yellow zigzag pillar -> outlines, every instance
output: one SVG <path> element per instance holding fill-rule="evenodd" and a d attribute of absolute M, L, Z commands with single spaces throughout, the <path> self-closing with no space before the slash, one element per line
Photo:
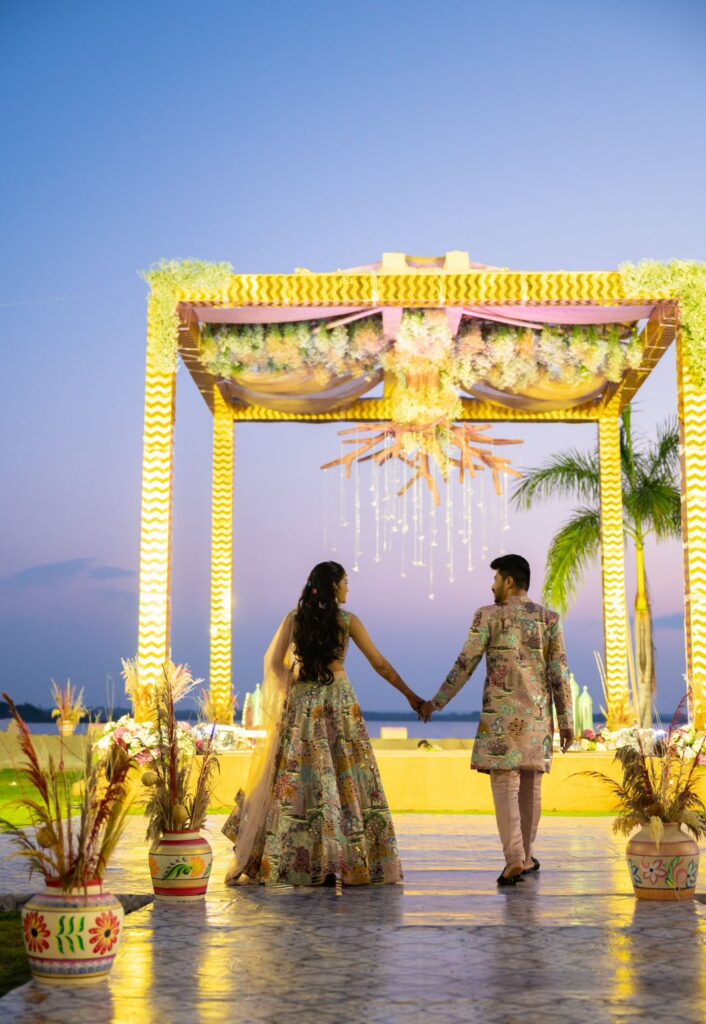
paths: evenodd
<path fill-rule="evenodd" d="M 690 714 L 697 729 L 706 729 L 706 390 L 699 386 L 690 368 L 688 355 L 681 331 L 677 340 L 679 409 L 681 441 L 682 497 L 682 523 L 685 593 L 685 626 L 687 678 L 690 688 Z"/>
<path fill-rule="evenodd" d="M 148 336 L 145 396 L 139 594 L 138 661 L 139 680 L 141 685 L 154 685 L 161 677 L 164 663 L 170 658 L 171 560 L 173 486 L 173 455 L 176 379 L 176 354 L 173 368 L 165 370 L 157 357 L 153 326 L 154 299 L 151 299 L 148 317 Z M 134 711 L 137 718 L 145 716 L 145 710 L 136 705 Z"/>
<path fill-rule="evenodd" d="M 233 724 L 232 684 L 232 588 L 233 566 L 234 425 L 231 409 L 224 400 L 218 387 L 214 386 L 213 396 L 214 404 L 212 519 L 210 638 L 210 698 L 218 723 Z"/>
<path fill-rule="evenodd" d="M 624 537 L 620 448 L 620 417 L 613 414 L 602 417 L 598 422 L 601 496 L 601 534 L 606 676 L 608 728 L 614 728 L 626 724 L 629 707 L 628 656 L 624 555 Z"/>

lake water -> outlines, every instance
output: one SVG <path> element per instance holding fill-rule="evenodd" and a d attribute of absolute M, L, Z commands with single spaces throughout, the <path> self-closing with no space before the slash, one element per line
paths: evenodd
<path fill-rule="evenodd" d="M 428 724 L 418 720 L 414 721 L 381 721 L 366 715 L 366 721 L 371 738 L 375 739 L 380 737 L 380 730 L 385 727 L 406 728 L 409 739 L 455 739 L 459 738 L 470 739 L 475 737 L 478 725 L 476 721 L 455 721 L 445 722 L 441 719 L 433 720 Z"/>

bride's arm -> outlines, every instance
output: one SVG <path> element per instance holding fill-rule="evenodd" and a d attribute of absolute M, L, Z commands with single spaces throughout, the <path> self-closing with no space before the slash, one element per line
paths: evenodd
<path fill-rule="evenodd" d="M 410 689 L 399 674 L 376 647 L 363 624 L 353 613 L 350 619 L 350 636 L 376 672 L 396 689 L 405 696 L 413 710 L 417 711 L 423 701 L 414 691 Z"/>

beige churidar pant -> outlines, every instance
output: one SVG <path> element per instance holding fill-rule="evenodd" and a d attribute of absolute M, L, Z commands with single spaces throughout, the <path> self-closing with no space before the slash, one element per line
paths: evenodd
<path fill-rule="evenodd" d="M 543 772 L 521 769 L 495 770 L 490 772 L 491 785 L 495 808 L 497 825 L 507 866 L 514 867 L 529 862 L 533 854 L 533 848 L 541 813 L 541 788 Z"/>

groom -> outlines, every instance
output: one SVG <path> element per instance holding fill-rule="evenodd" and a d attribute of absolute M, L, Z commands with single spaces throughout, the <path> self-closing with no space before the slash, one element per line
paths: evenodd
<path fill-rule="evenodd" d="M 460 691 L 485 654 L 487 667 L 482 711 L 472 756 L 471 767 L 490 775 L 498 829 L 505 857 L 505 868 L 497 880 L 499 886 L 514 885 L 525 874 L 539 870 L 540 864 L 532 853 L 541 811 L 541 786 L 543 774 L 550 770 L 553 746 L 552 703 L 557 711 L 562 750 L 567 751 L 574 739 L 572 703 L 563 633 L 559 615 L 529 600 L 530 566 L 525 558 L 513 553 L 496 558 L 489 566 L 496 572 L 492 586 L 495 604 L 477 609 L 467 640 L 452 669 L 434 697 L 421 706 L 420 715 L 428 723 L 433 712 L 441 709 Z"/>

